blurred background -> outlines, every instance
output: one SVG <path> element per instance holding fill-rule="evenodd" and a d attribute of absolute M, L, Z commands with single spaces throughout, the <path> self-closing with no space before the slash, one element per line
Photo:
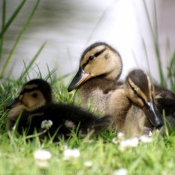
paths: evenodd
<path fill-rule="evenodd" d="M 91 44 L 97 41 L 101 41 L 106 42 L 118 50 L 122 57 L 124 67 L 122 76 L 122 80 L 130 70 L 134 68 L 141 68 L 149 72 L 147 61 L 148 56 L 151 75 L 159 82 L 159 75 L 153 39 L 150 28 L 144 4 L 142 0 L 90 0 L 86 1 L 76 0 L 41 0 L 32 20 L 15 52 L 8 68 L 14 73 L 10 74 L 14 77 L 19 77 L 24 67 L 23 61 L 28 63 L 36 53 L 43 43 L 46 42 L 46 45 L 36 61 L 44 77 L 48 73 L 47 68 L 47 63 L 52 71 L 55 67 L 57 70 L 57 75 L 60 76 L 69 73 L 73 76 L 78 67 L 80 56 L 84 49 Z M 175 9 L 175 0 L 155 0 L 156 10 L 154 7 L 154 0 L 146 0 L 146 4 L 152 25 L 157 21 L 158 35 L 163 70 L 166 75 L 167 66 L 175 47 Z M 29 15 L 36 1 L 35 0 L 31 0 L 26 2 L 24 6 L 4 35 L 4 42 L 2 58 L 0 68 L 2 69 L 3 64 L 10 52 L 13 45 Z M 7 0 L 6 4 L 7 8 L 6 13 L 6 20 L 10 17 L 21 1 L 17 0 Z M 2 8 L 3 0 L 0 0 L 0 10 L 2 13 Z M 155 18 L 155 12 L 157 16 L 157 20 Z M 145 47 L 147 51 L 147 55 L 146 57 Z M 37 74 L 33 73 L 33 77 Z"/>

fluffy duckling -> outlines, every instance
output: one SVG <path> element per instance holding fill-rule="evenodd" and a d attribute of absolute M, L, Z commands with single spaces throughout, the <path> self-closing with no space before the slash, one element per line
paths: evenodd
<path fill-rule="evenodd" d="M 141 70 L 137 69 L 139 70 L 134 70 L 129 73 L 124 84 L 124 86 L 117 89 L 113 93 L 108 103 L 108 108 L 107 113 L 113 116 L 113 127 L 117 129 L 119 131 L 124 133 L 128 136 L 138 136 L 142 134 L 146 134 L 148 133 L 155 128 L 160 128 L 163 124 L 163 119 L 160 113 L 155 104 L 155 98 L 154 100 L 155 94 L 154 87 L 148 75 Z"/>
<path fill-rule="evenodd" d="M 39 79 L 33 79 L 25 84 L 22 89 L 18 97 L 11 103 L 7 107 L 10 111 L 7 117 L 6 122 L 9 130 L 15 129 L 21 134 L 25 129 L 28 135 L 33 134 L 35 130 L 38 132 L 43 132 L 41 136 L 40 134 L 40 139 L 46 136 L 54 136 L 56 141 L 61 136 L 65 136 L 65 138 L 69 137 L 73 129 L 81 136 L 85 136 L 91 131 L 96 134 L 103 130 L 107 128 L 109 124 L 109 117 L 105 116 L 101 118 L 95 116 L 91 113 L 74 106 L 58 103 L 53 103 L 52 96 L 52 91 L 50 86 L 45 80 Z M 46 129 L 46 132 L 43 131 Z"/>
<path fill-rule="evenodd" d="M 121 74 L 122 70 L 122 61 L 119 53 L 113 48 L 107 44 L 102 42 L 97 42 L 88 47 L 83 53 L 80 60 L 79 69 L 69 86 L 68 89 L 69 92 L 74 89 L 78 89 L 75 95 L 75 103 L 80 99 L 81 105 L 85 108 L 87 108 L 90 101 L 92 111 L 95 110 L 106 113 L 106 111 L 109 111 L 108 106 L 109 101 L 115 91 L 116 90 L 123 86 L 123 82 L 119 81 L 118 80 Z M 175 95 L 170 91 L 161 88 L 154 85 L 155 93 L 154 98 L 156 105 L 161 113 L 164 108 L 167 115 L 172 115 L 175 111 L 175 106 L 174 108 L 175 100 Z M 112 106 L 115 106 L 115 102 L 111 103 Z M 142 79 L 139 80 L 142 82 Z"/>
<path fill-rule="evenodd" d="M 122 71 L 122 61 L 119 53 L 113 48 L 109 45 L 103 42 L 97 42 L 88 47 L 83 53 L 81 57 L 80 62 L 79 69 L 69 86 L 68 89 L 69 92 L 77 88 L 79 89 L 75 96 L 75 102 L 79 98 L 81 102 L 81 104 L 85 109 L 86 107 L 87 109 L 89 101 L 92 105 L 91 111 L 96 110 L 101 112 L 105 112 L 106 110 L 106 105 L 110 96 L 113 91 L 119 87 L 122 83 L 117 81 L 119 78 Z"/>
<path fill-rule="evenodd" d="M 167 128 L 171 130 L 170 131 L 175 129 L 175 95 L 172 91 L 162 88 L 158 86 L 154 86 L 155 88 L 155 102 L 157 107 L 162 114 L 164 109 L 164 113 L 166 117 L 166 127 L 169 127 Z M 163 127 L 161 131 L 162 135 L 163 134 L 167 133 L 164 131 L 166 131 L 164 127 Z"/>
<path fill-rule="evenodd" d="M 154 85 L 155 89 L 155 97 L 156 105 L 161 113 L 162 113 L 162 110 L 166 110 L 165 111 L 166 116 L 173 115 L 175 116 L 175 95 L 172 91 L 162 88 L 158 86 Z"/>

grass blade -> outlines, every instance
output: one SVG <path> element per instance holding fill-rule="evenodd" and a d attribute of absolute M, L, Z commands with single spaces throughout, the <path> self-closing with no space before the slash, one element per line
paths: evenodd
<path fill-rule="evenodd" d="M 154 32 L 155 40 L 158 44 L 158 32 L 157 19 L 157 13 L 155 0 L 154 1 L 154 7 L 153 5 L 154 9 Z"/>
<path fill-rule="evenodd" d="M 36 60 L 43 49 L 46 43 L 43 43 L 42 45 L 36 54 L 30 62 L 28 66 L 26 68 L 24 72 L 20 77 L 18 80 L 19 81 L 20 81 L 24 78 L 26 74 L 28 74 L 29 69 L 30 69 Z"/>
<path fill-rule="evenodd" d="M 146 13 L 147 21 L 148 19 L 149 28 L 150 28 L 153 39 L 155 41 L 154 31 L 152 27 L 151 20 L 149 15 L 147 6 L 145 0 L 143 0 L 144 8 Z"/>
<path fill-rule="evenodd" d="M 2 11 L 3 9 L 2 14 L 2 31 L 4 29 L 6 17 L 6 0 L 3 0 L 3 7 Z M 0 62 L 2 57 L 3 43 L 3 34 L 2 37 L 0 39 Z"/>
<path fill-rule="evenodd" d="M 161 83 L 161 86 L 166 87 L 165 78 L 163 72 L 161 60 L 160 53 L 158 38 L 157 20 L 156 9 L 156 5 L 154 0 L 154 30 L 152 25 L 151 22 L 150 15 L 149 15 L 147 6 L 145 0 L 143 2 L 145 11 L 146 13 L 147 19 L 149 24 L 149 28 L 150 28 L 153 40 L 155 52 L 157 60 L 158 66 L 159 75 Z"/>
<path fill-rule="evenodd" d="M 38 69 L 33 71 L 36 73 L 36 77 L 42 79 L 43 79 L 43 76 L 38 64 L 36 64 L 36 68 Z"/>
<path fill-rule="evenodd" d="M 47 66 L 48 74 L 45 78 L 45 79 L 47 82 L 49 78 L 52 85 L 53 82 L 53 78 L 52 77 L 56 71 L 56 69 L 50 70 L 49 65 L 48 67 L 48 63 Z"/>
<path fill-rule="evenodd" d="M 158 65 L 160 80 L 161 80 L 161 84 L 163 87 L 167 87 L 165 80 L 165 78 L 163 72 L 161 59 L 160 52 L 159 44 L 158 44 L 159 42 L 158 37 L 159 39 L 158 34 L 157 19 L 157 14 L 155 0 L 154 1 L 154 30 L 155 32 L 154 37 L 155 35 L 154 40 L 156 41 L 154 41 L 156 53 Z"/>
<path fill-rule="evenodd" d="M 15 51 L 23 35 L 31 20 L 33 16 L 40 1 L 41 0 L 37 0 L 37 1 L 33 9 L 32 10 L 32 11 L 29 17 L 24 26 L 17 39 L 8 57 L 6 60 L 6 61 L 1 72 L 0 73 L 0 77 L 3 76 L 4 73 L 13 55 L 13 54 Z"/>
<path fill-rule="evenodd" d="M 175 52 L 174 50 L 170 63 L 169 62 L 168 73 L 168 78 L 170 78 L 170 82 L 171 88 L 174 92 L 175 90 L 175 82 L 174 84 L 175 80 L 175 68 L 174 63 L 175 65 Z"/>
<path fill-rule="evenodd" d="M 142 42 L 144 50 L 146 57 L 147 65 L 149 74 L 151 74 L 150 68 L 148 55 L 145 42 L 143 38 L 142 37 Z"/>
<path fill-rule="evenodd" d="M 23 6 L 25 4 L 26 0 L 23 0 L 21 3 L 12 15 L 5 26 L 3 28 L 0 34 L 0 39 L 13 21 Z M 4 6 L 3 7 L 4 9 Z"/>

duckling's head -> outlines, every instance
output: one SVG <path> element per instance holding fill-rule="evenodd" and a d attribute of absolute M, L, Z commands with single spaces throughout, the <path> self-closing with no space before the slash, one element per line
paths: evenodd
<path fill-rule="evenodd" d="M 145 114 L 153 126 L 157 127 L 158 128 L 162 126 L 163 124 L 163 120 L 161 115 L 156 106 L 154 102 L 154 87 L 149 77 L 144 71 L 137 69 L 138 70 L 134 70 L 129 73 L 126 79 L 125 86 L 125 90 L 126 94 L 130 100 L 142 108 L 145 113 Z"/>
<path fill-rule="evenodd" d="M 50 85 L 45 80 L 39 79 L 34 79 L 32 80 L 31 80 L 24 85 L 21 90 L 19 96 L 6 107 L 8 109 L 13 108 L 19 105 L 20 105 L 24 106 L 27 110 L 32 111 L 33 111 L 39 108 L 49 104 L 52 102 L 52 93 Z"/>
<path fill-rule="evenodd" d="M 122 63 L 120 55 L 116 50 L 109 45 L 103 42 L 96 42 L 88 47 L 83 53 L 80 60 L 79 69 L 69 86 L 68 89 L 68 91 L 72 91 L 74 89 L 78 87 L 89 79 L 94 77 L 101 76 L 102 76 L 107 79 L 111 79 L 113 80 L 119 78 L 120 75 L 122 71 Z"/>

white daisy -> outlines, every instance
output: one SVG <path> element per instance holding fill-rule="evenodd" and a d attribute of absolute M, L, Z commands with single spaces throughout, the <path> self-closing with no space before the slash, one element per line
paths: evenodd
<path fill-rule="evenodd" d="M 148 136 L 151 137 L 152 135 L 152 131 L 149 131 L 149 132 Z"/>
<path fill-rule="evenodd" d="M 85 161 L 84 164 L 85 167 L 92 167 L 92 164 L 94 164 L 90 161 Z"/>
<path fill-rule="evenodd" d="M 44 120 L 43 122 L 42 120 L 41 127 L 41 128 L 45 129 L 49 129 L 53 124 L 54 123 L 50 120 Z"/>
<path fill-rule="evenodd" d="M 46 150 L 36 150 L 34 153 L 34 158 L 36 159 L 45 160 L 49 160 L 52 156 L 50 152 Z"/>
<path fill-rule="evenodd" d="M 126 140 L 122 140 L 120 143 L 119 148 L 120 151 L 126 151 L 124 150 L 130 147 L 137 147 L 139 143 L 139 142 L 138 138 L 134 137 L 136 138 L 131 138 Z"/>
<path fill-rule="evenodd" d="M 120 168 L 120 169 L 115 170 L 112 175 L 127 175 L 128 174 L 128 170 L 124 168 Z"/>
<path fill-rule="evenodd" d="M 71 160 L 75 158 L 78 158 L 80 155 L 80 151 L 77 149 L 67 149 L 64 151 L 64 155 L 63 159 L 66 160 Z"/>
<path fill-rule="evenodd" d="M 46 150 L 36 150 L 34 153 L 34 157 L 36 161 L 36 165 L 40 168 L 47 168 L 48 166 L 48 161 L 52 156 L 50 152 Z"/>
<path fill-rule="evenodd" d="M 112 140 L 113 143 L 116 144 L 120 142 L 120 141 L 124 139 L 124 133 L 120 132 L 117 134 L 117 137 L 114 137 Z"/>
<path fill-rule="evenodd" d="M 117 136 L 120 140 L 124 139 L 125 136 L 124 133 L 120 132 L 117 134 Z"/>
<path fill-rule="evenodd" d="M 121 141 L 117 138 L 119 137 L 114 137 L 112 140 L 113 143 L 116 144 L 120 142 Z"/>
<path fill-rule="evenodd" d="M 139 140 L 144 143 L 149 143 L 153 141 L 154 140 L 150 137 L 145 135 L 141 135 L 143 136 L 140 136 Z"/>

